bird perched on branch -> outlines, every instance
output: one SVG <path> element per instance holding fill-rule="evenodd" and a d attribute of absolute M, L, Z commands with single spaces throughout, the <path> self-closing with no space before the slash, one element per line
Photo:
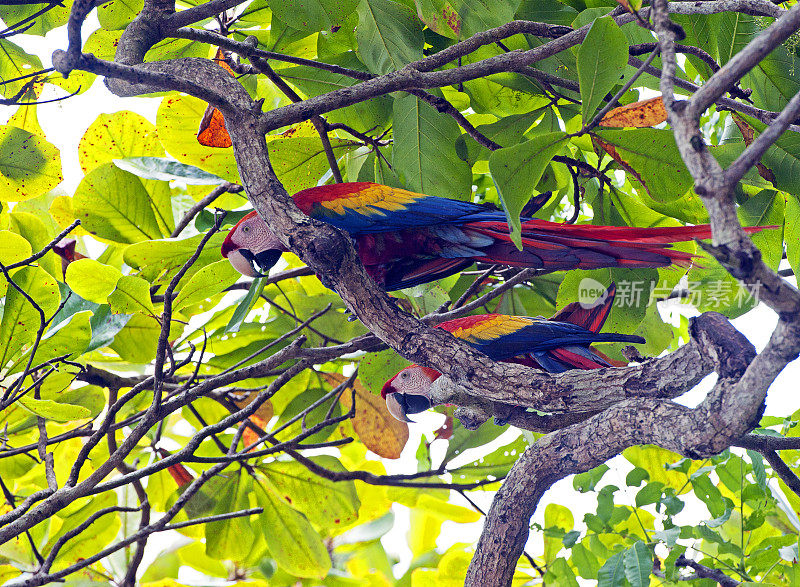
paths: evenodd
<path fill-rule="evenodd" d="M 300 191 L 293 196 L 295 204 L 307 215 L 348 232 L 368 273 L 387 291 L 401 289 L 433 281 L 462 271 L 475 262 L 495 263 L 509 266 L 538 268 L 547 270 L 592 269 L 607 267 L 664 267 L 674 264 L 688 267 L 694 255 L 672 249 L 671 243 L 711 237 L 709 225 L 644 228 L 562 224 L 522 217 L 522 251 L 513 244 L 504 212 L 482 205 L 421 194 L 372 183 L 359 182 L 325 185 Z M 222 246 L 222 252 L 239 272 L 253 277 L 265 274 L 287 249 L 256 213 L 252 212 L 243 218 L 228 234 Z"/>
<path fill-rule="evenodd" d="M 599 332 L 610 312 L 615 294 L 615 286 L 612 282 L 603 298 L 590 307 L 577 303 L 570 304 L 549 319 L 493 314 L 469 316 L 445 322 L 438 325 L 494 360 L 522 364 L 552 373 L 558 373 L 572 369 L 588 370 L 611 366 L 607 360 L 588 346 L 595 342 L 620 342 L 643 343 L 644 339 L 638 336 Z M 409 421 L 407 415 L 421 412 L 431 407 L 430 386 L 441 374 L 436 370 L 418 365 L 412 365 L 399 372 L 385 383 L 381 392 L 390 413 L 398 420 Z"/>

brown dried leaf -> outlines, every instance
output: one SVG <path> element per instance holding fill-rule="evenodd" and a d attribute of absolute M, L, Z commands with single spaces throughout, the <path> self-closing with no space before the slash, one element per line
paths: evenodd
<path fill-rule="evenodd" d="M 263 422 L 268 423 L 274 414 L 274 410 L 271 401 L 267 400 L 261 404 L 253 415 L 262 420 Z M 250 394 L 239 399 L 234 399 L 234 404 L 240 409 L 245 407 L 248 405 L 258 396 L 259 392 L 251 392 Z"/>
<path fill-rule="evenodd" d="M 359 438 L 369 450 L 384 458 L 398 459 L 409 437 L 408 425 L 404 422 L 398 421 L 389 413 L 384 401 L 381 397 L 372 394 L 357 379 L 353 386 L 355 390 L 356 402 L 355 416 L 352 421 L 354 429 Z M 339 385 L 347 379 L 343 376 L 335 373 L 322 373 L 323 378 L 332 386 Z M 344 409 L 349 410 L 352 406 L 351 387 L 342 394 L 340 401 Z"/>
<path fill-rule="evenodd" d="M 623 127 L 634 127 L 641 128 L 654 126 L 667 120 L 667 116 L 662 98 L 659 96 L 616 108 L 608 112 L 599 123 L 601 126 L 622 128 Z"/>
<path fill-rule="evenodd" d="M 754 129 L 743 117 L 735 113 L 732 113 L 733 119 L 742 134 L 746 146 L 748 146 L 754 141 Z M 764 179 L 775 185 L 775 177 L 773 171 L 759 161 L 756 165 L 759 175 Z"/>

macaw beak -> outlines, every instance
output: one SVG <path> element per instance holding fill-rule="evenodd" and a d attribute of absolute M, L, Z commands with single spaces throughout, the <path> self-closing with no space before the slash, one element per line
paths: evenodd
<path fill-rule="evenodd" d="M 282 255 L 282 251 L 275 249 L 270 249 L 254 254 L 248 249 L 241 248 L 228 251 L 223 250 L 223 255 L 226 256 L 236 270 L 246 276 L 253 277 L 268 277 L 269 270 L 274 266 Z"/>
<path fill-rule="evenodd" d="M 395 392 L 386 395 L 386 402 L 387 408 L 391 415 L 398 420 L 408 422 L 415 422 L 408 418 L 406 414 L 415 414 L 430 409 L 431 405 L 429 398 L 419 395 L 400 393 Z"/>

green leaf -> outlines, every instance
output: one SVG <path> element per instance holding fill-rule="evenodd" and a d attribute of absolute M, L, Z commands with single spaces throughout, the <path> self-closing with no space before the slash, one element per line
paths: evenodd
<path fill-rule="evenodd" d="M 63 180 L 59 150 L 42 137 L 16 127 L 4 125 L 0 127 L 0 202 L 7 201 L 19 202 L 36 197 L 56 187 Z"/>
<path fill-rule="evenodd" d="M 797 195 L 790 194 L 786 197 L 785 208 L 785 218 L 786 220 L 784 237 L 786 245 L 787 260 L 797 276 L 800 272 L 800 200 Z M 1 243 L 3 238 L 0 238 Z"/>
<path fill-rule="evenodd" d="M 255 278 L 251 283 L 247 293 L 239 303 L 225 328 L 225 333 L 238 332 L 247 315 L 252 307 L 259 299 L 264 287 L 265 278 Z"/>
<path fill-rule="evenodd" d="M 502 434 L 509 426 L 498 426 L 488 420 L 476 430 L 468 430 L 461 425 L 454 423 L 453 428 L 453 433 L 449 440 L 447 451 L 441 464 L 445 464 L 468 449 L 481 446 L 490 442 Z"/>
<path fill-rule="evenodd" d="M 81 138 L 78 150 L 80 164 L 85 173 L 99 166 L 121 158 L 147 156 L 158 157 L 164 154 L 155 126 L 139 114 L 127 110 L 111 114 L 102 114 L 97 117 Z"/>
<path fill-rule="evenodd" d="M 624 552 L 624 558 L 625 576 L 630 583 L 632 587 L 648 587 L 650 583 L 649 579 L 653 563 L 651 550 L 641 541 L 637 541 Z"/>
<path fill-rule="evenodd" d="M 593 491 L 596 486 L 609 469 L 608 465 L 602 464 L 586 472 L 578 474 L 573 477 L 573 488 L 581 493 L 585 493 L 589 491 Z"/>
<path fill-rule="evenodd" d="M 158 339 L 161 329 L 159 322 L 155 318 L 140 313 L 136 313 L 129 317 L 124 327 L 116 333 L 113 342 L 107 345 L 118 353 L 123 360 L 136 364 L 147 364 L 154 358 Z"/>
<path fill-rule="evenodd" d="M 534 187 L 539 181 L 546 167 L 567 141 L 563 132 L 545 134 L 528 141 L 509 147 L 496 150 L 489 156 L 489 169 L 503 203 L 508 221 L 512 229 L 511 238 L 518 248 L 522 251 L 520 212 L 533 194 Z"/>
<path fill-rule="evenodd" d="M 787 195 L 771 190 L 762 190 L 737 209 L 740 220 L 744 226 L 777 226 L 777 229 L 764 230 L 752 236 L 753 242 L 762 252 L 762 258 L 767 265 L 776 270 L 781 260 L 783 236 L 782 226 L 784 222 L 784 214 Z"/>
<path fill-rule="evenodd" d="M 0 230 L 0 263 L 6 266 L 23 260 L 29 257 L 32 253 L 31 244 L 24 238 L 18 234 L 7 230 Z"/>
<path fill-rule="evenodd" d="M 562 538 L 566 532 L 571 531 L 574 526 L 574 518 L 571 511 L 566 507 L 562 505 L 551 503 L 546 506 L 544 516 L 545 531 L 544 534 L 544 556 L 545 560 L 548 565 L 554 561 L 563 546 L 562 542 Z"/>
<path fill-rule="evenodd" d="M 114 164 L 121 169 L 129 172 L 141 178 L 164 181 L 179 180 L 189 185 L 219 185 L 225 182 L 222 178 L 206 172 L 199 168 L 162 157 L 145 157 L 127 157 L 113 160 Z"/>
<path fill-rule="evenodd" d="M 623 587 L 625 579 L 625 565 L 624 552 L 618 552 L 606 561 L 599 570 L 597 578 L 598 582 L 598 587 Z"/>
<path fill-rule="evenodd" d="M 196 135 L 207 105 L 200 99 L 183 95 L 173 95 L 163 99 L 158 109 L 157 120 L 158 135 L 164 147 L 171 156 L 183 163 L 197 167 L 233 183 L 241 183 L 232 149 L 214 148 L 201 145 L 197 140 Z M 135 154 L 129 153 L 124 156 Z"/>
<path fill-rule="evenodd" d="M 3 57 L 0 61 L 0 80 L 6 80 L 15 79 L 28 74 L 42 69 L 42 64 L 40 59 L 35 55 L 28 53 L 19 46 L 3 38 L 0 38 L 0 53 Z M 15 82 L 6 83 L 0 86 L 0 93 L 3 97 L 10 98 L 16 95 L 30 79 L 22 79 Z"/>
<path fill-rule="evenodd" d="M 92 333 L 90 323 L 92 312 L 87 310 L 72 315 L 68 321 L 61 322 L 45 333 L 37 349 L 32 363 L 34 367 L 56 357 L 63 357 L 68 360 L 74 359 L 77 355 L 86 349 L 91 339 Z M 25 353 L 10 369 L 11 373 L 22 370 L 28 359 L 29 353 Z"/>
<path fill-rule="evenodd" d="M 385 350 L 374 353 L 367 353 L 361 360 L 359 367 L 359 378 L 364 386 L 375 394 L 379 393 L 386 381 L 395 375 L 401 370 L 412 364 L 392 350 Z"/>
<path fill-rule="evenodd" d="M 383 74 L 398 70 L 408 63 L 422 59 L 423 37 L 419 20 L 409 7 L 391 0 L 360 0 L 358 7 L 359 23 L 356 33 L 360 57 L 370 71 L 376 74 Z"/>
<path fill-rule="evenodd" d="M 66 0 L 53 7 L 23 25 L 25 34 L 43 36 L 52 30 L 63 25 L 67 22 L 72 4 L 72 0 Z M 32 17 L 46 7 L 46 3 L 36 2 L 11 5 L 0 5 L 0 18 L 6 25 L 10 26 Z"/>
<path fill-rule="evenodd" d="M 91 340 L 85 352 L 87 352 L 110 345 L 114 340 L 116 336 L 126 325 L 130 319 L 132 315 L 120 314 L 111 314 L 110 309 L 108 305 L 101 305 L 95 312 L 91 320 L 92 336 Z"/>
<path fill-rule="evenodd" d="M 96 168 L 86 175 L 77 188 L 73 201 L 75 216 L 81 219 L 83 228 L 92 234 L 99 237 L 122 243 L 131 243 L 160 238 L 162 234 L 151 205 L 150 196 L 139 178 L 118 168 L 111 163 L 107 163 Z"/>
<path fill-rule="evenodd" d="M 339 482 L 331 481 L 313 473 L 305 466 L 295 461 L 271 463 L 260 468 L 261 472 L 265 474 L 271 483 L 270 489 L 288 504 L 303 513 L 314 526 L 334 531 L 339 528 L 348 526 L 357 520 L 360 503 L 354 482 L 350 481 Z M 346 470 L 337 459 L 331 456 L 311 457 L 315 463 L 329 470 L 342 472 Z"/>
<path fill-rule="evenodd" d="M 13 286 L 9 285 L 0 326 L 0 369 L 20 351 L 33 343 L 41 322 L 39 313 L 29 301 Z M 57 282 L 40 267 L 24 267 L 12 275 L 13 282 L 31 298 L 43 310 L 45 319 L 49 318 L 57 309 L 60 298 Z"/>
<path fill-rule="evenodd" d="M 25 395 L 18 400 L 21 405 L 32 413 L 43 418 L 59 422 L 65 422 L 90 417 L 90 412 L 86 407 L 70 404 L 60 403 L 50 400 L 39 400 L 35 399 L 29 395 Z"/>
<path fill-rule="evenodd" d="M 123 253 L 123 260 L 130 266 L 140 270 L 140 276 L 151 282 L 169 280 L 173 274 L 194 254 L 204 235 L 197 235 L 189 238 L 177 239 L 161 239 L 142 242 L 126 247 Z M 218 261 L 222 258 L 220 248 L 225 238 L 225 234 L 216 234 L 207 243 L 194 264 L 189 269 L 183 279 L 187 279 L 201 268 Z"/>
<path fill-rule="evenodd" d="M 123 29 L 142 11 L 144 0 L 114 0 L 98 6 L 97 14 L 100 24 L 104 29 L 111 30 L 116 30 Z"/>
<path fill-rule="evenodd" d="M 448 471 L 452 475 L 454 480 L 461 482 L 467 482 L 493 478 L 498 479 L 505 477 L 510 469 L 528 447 L 528 443 L 524 437 L 520 437 L 471 463 Z"/>
<path fill-rule="evenodd" d="M 269 5 L 274 15 L 290 26 L 300 31 L 311 32 L 326 30 L 340 25 L 356 7 L 358 0 L 305 0 L 301 2 L 290 0 L 270 0 Z"/>
<path fill-rule="evenodd" d="M 316 186 L 319 180 L 330 167 L 321 140 L 317 137 L 287 137 L 279 136 L 268 141 L 270 160 L 278 178 L 290 193 Z M 357 147 L 355 143 L 337 138 L 329 138 L 335 156 L 338 158 Z"/>
<path fill-rule="evenodd" d="M 134 276 L 123 276 L 118 281 L 115 289 L 108 297 L 108 302 L 113 313 L 131 314 L 139 312 L 152 316 L 156 313 L 150 297 L 150 283 L 140 277 Z"/>
<path fill-rule="evenodd" d="M 428 25 L 430 29 L 439 34 L 454 39 L 464 39 L 470 37 L 478 32 L 497 27 L 514 20 L 514 16 L 519 0 L 499 0 L 495 1 L 481 0 L 414 0 L 419 18 Z"/>
<path fill-rule="evenodd" d="M 238 280 L 241 276 L 226 259 L 224 259 L 204 267 L 195 273 L 181 289 L 173 303 L 173 310 L 177 311 L 192 304 L 208 299 L 224 290 Z"/>
<path fill-rule="evenodd" d="M 415 96 L 407 95 L 394 99 L 394 134 L 393 167 L 408 188 L 421 193 L 464 200 L 470 193 L 472 175 L 466 162 L 459 158 L 453 146 L 460 133 L 459 127 L 451 117 L 436 110 Z"/>
<path fill-rule="evenodd" d="M 625 164 L 626 169 L 634 171 L 627 176 L 642 185 L 649 196 L 659 202 L 667 202 L 682 197 L 693 186 L 693 180 L 681 158 L 671 130 L 643 128 L 641 129 L 604 129 L 596 132 L 597 136 L 614 149 L 618 158 Z"/>
<path fill-rule="evenodd" d="M 581 93 L 583 122 L 590 122 L 597 108 L 603 101 L 606 94 L 618 84 L 627 64 L 629 47 L 625 35 L 611 17 L 597 18 L 592 25 L 584 41 L 578 50 L 577 59 L 578 74 Z"/>
<path fill-rule="evenodd" d="M 265 490 L 261 484 L 255 484 L 255 495 L 258 505 L 264 508 L 264 512 L 258 517 L 259 525 L 272 557 L 282 569 L 293 575 L 300 577 L 320 578 L 326 575 L 331 565 L 330 557 L 324 544 L 305 516 L 293 509 L 269 491 Z"/>
<path fill-rule="evenodd" d="M 101 304 L 106 302 L 108 297 L 115 288 L 123 274 L 115 267 L 100 263 L 93 259 L 86 258 L 76 260 L 68 265 L 65 274 L 65 281 L 72 291 L 85 300 Z"/>
<path fill-rule="evenodd" d="M 392 100 L 389 96 L 382 96 L 332 111 L 325 115 L 329 122 L 347 124 L 359 131 L 368 133 L 379 126 L 386 127 L 391 116 Z M 308 66 L 298 66 L 281 69 L 281 76 L 309 97 L 320 95 L 335 90 L 347 88 L 360 82 L 348 76 Z M 346 53 L 332 56 L 323 60 L 327 63 L 361 71 L 367 70 L 352 51 Z"/>
<path fill-rule="evenodd" d="M 206 525 L 205 533 L 206 541 L 206 553 L 209 557 L 237 561 L 243 560 L 247 555 L 255 538 L 253 527 L 253 521 L 247 517 L 241 516 L 225 520 L 210 522 Z M 252 483 L 245 472 L 239 471 L 230 478 L 218 491 L 218 499 L 214 514 L 222 514 L 250 508 L 248 495 L 252 490 Z"/>

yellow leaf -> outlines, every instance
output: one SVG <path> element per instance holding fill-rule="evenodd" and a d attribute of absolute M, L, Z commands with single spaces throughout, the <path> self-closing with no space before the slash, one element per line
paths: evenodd
<path fill-rule="evenodd" d="M 408 439 L 409 434 L 407 424 L 396 420 L 388 411 L 383 399 L 370 393 L 357 379 L 354 383 L 356 402 L 355 415 L 353 419 L 353 426 L 360 439 L 368 449 L 384 458 L 398 459 Z M 321 373 L 326 380 L 332 387 L 340 384 L 346 379 L 343 375 L 332 373 Z M 351 409 L 352 403 L 351 387 L 341 395 L 341 404 L 347 410 Z"/>
<path fill-rule="evenodd" d="M 646 100 L 643 100 L 615 108 L 605 115 L 600 122 L 600 126 L 608 126 L 619 128 L 630 126 L 637 128 L 642 128 L 650 126 L 655 126 L 667 120 L 667 111 L 664 107 L 664 102 L 660 96 Z"/>
<path fill-rule="evenodd" d="M 648 99 L 612 109 L 605 115 L 599 124 L 606 127 L 634 127 L 639 128 L 655 126 L 667 120 L 666 111 L 661 96 Z"/>

